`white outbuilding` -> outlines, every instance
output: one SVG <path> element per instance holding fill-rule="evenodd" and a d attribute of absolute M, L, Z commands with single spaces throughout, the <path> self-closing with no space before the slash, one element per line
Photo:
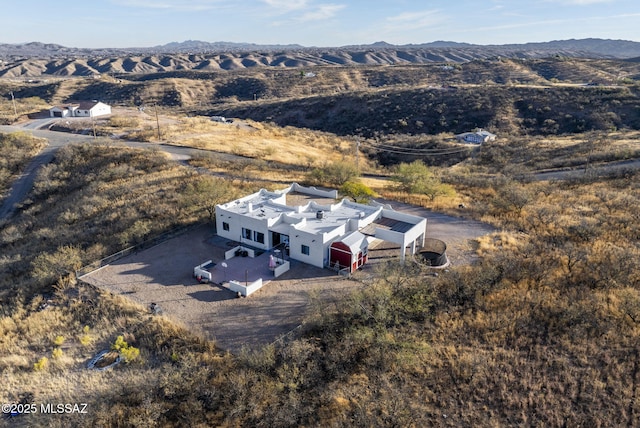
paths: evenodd
<path fill-rule="evenodd" d="M 50 117 L 57 117 L 61 118 L 68 117 L 97 117 L 111 114 L 111 106 L 107 104 L 97 101 L 81 101 L 83 102 L 71 103 L 52 107 L 49 111 L 50 113 Z"/>

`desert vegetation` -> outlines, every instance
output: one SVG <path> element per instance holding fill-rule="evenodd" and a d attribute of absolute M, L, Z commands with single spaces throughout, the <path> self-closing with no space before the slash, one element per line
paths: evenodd
<path fill-rule="evenodd" d="M 638 202 L 637 174 L 633 171 L 563 182 L 524 181 L 514 176 L 469 173 L 492 165 L 480 156 L 465 170 L 451 172 L 446 178 L 467 203 L 467 214 L 498 225 L 501 231 L 476 242 L 481 261 L 433 276 L 424 265 L 389 263 L 339 303 L 330 305 L 316 300 L 299 336 L 236 356 L 221 354 L 213 344 L 119 297 L 106 295 L 67 276 L 74 267 L 170 226 L 207 219 L 207 209 L 194 207 L 192 194 L 209 189 L 215 177 L 203 178 L 168 161 L 159 153 L 89 145 L 65 148 L 40 177 L 32 198 L 15 223 L 2 229 L 4 283 L 2 323 L 3 371 L 6 381 L 5 401 L 89 400 L 92 411 L 81 420 L 95 424 L 185 424 L 278 426 L 321 425 L 587 425 L 632 424 L 640 410 L 636 401 L 640 254 L 637 243 L 640 232 L 635 207 Z M 99 350 L 125 345 L 140 350 L 131 361 L 106 372 L 87 372 L 83 363 Z M 109 203 L 108 211 L 87 188 L 94 186 Z M 152 215 L 153 208 L 158 229 L 138 223 Z M 157 188 L 145 191 L 146 203 L 135 195 L 155 181 Z M 71 416 L 56 420 L 58 424 L 80 423 Z M 120 206 L 118 194 L 126 189 L 128 204 Z M 31 419 L 37 424 L 51 423 L 41 415 Z M 225 187 L 230 197 L 237 187 Z M 17 230 L 31 230 L 27 238 Z"/>
<path fill-rule="evenodd" d="M 0 125 L 7 125 L 26 117 L 31 114 L 37 113 L 44 109 L 48 106 L 46 101 L 37 96 L 26 96 L 20 99 L 19 88 L 20 87 L 6 86 L 0 83 L 0 93 L 7 94 L 6 96 L 0 98 Z"/>
<path fill-rule="evenodd" d="M 23 170 L 29 160 L 43 148 L 46 144 L 45 140 L 36 138 L 26 133 L 16 133 L 12 134 L 0 134 L 0 203 L 3 199 L 17 174 Z"/>
<path fill-rule="evenodd" d="M 270 112 L 268 123 L 246 121 L 247 128 L 177 114 L 162 126 L 168 141 L 241 157 L 195 156 L 189 166 L 169 161 L 161 152 L 94 142 L 62 148 L 43 170 L 17 216 L 0 226 L 0 363 L 2 402 L 88 402 L 88 415 L 23 415 L 26 424 L 43 426 L 636 426 L 639 417 L 640 297 L 640 193 L 637 169 L 602 169 L 608 162 L 638 158 L 636 88 L 632 82 L 613 88 L 561 86 L 579 80 L 570 60 L 558 58 L 536 63 L 486 62 L 429 71 L 441 76 L 454 75 L 468 87 L 442 89 L 402 87 L 403 79 L 417 78 L 422 71 L 370 70 L 367 82 L 388 87 L 372 92 L 312 96 L 306 100 L 228 100 L 224 111 L 259 118 Z M 492 223 L 498 231 L 472 242 L 479 261 L 435 272 L 419 261 L 382 263 L 374 275 L 353 275 L 353 290 L 336 302 L 310 296 L 308 317 L 297 332 L 263 348 L 249 347 L 237 356 L 225 353 L 212 342 L 120 296 L 110 295 L 77 280 L 73 272 L 81 266 L 170 230 L 211 220 L 216 201 L 230 200 L 263 187 L 275 189 L 292 180 L 339 187 L 344 195 L 363 200 L 377 194 Z M 471 125 L 503 130 L 497 141 L 481 145 L 456 159 L 436 155 L 453 147 L 452 134 Z M 19 133 L 2 137 L 9 155 L 14 175 L 40 146 Z M 154 139 L 144 120 L 114 117 L 103 124 L 105 133 L 144 131 Z M 120 353 L 126 361 L 107 371 L 88 370 L 85 363 L 101 350 Z M 553 90 L 519 87 L 496 77 L 513 78 L 513 66 Z M 535 172 L 548 169 L 584 171 L 571 179 L 540 180 Z M 287 117 L 327 128 L 322 132 L 274 125 Z M 372 161 L 354 166 L 354 135 Z M 357 85 L 360 71 L 338 70 L 352 75 L 346 85 Z M 467 81 L 484 69 L 484 80 Z M 431 117 L 442 101 L 441 112 Z"/>

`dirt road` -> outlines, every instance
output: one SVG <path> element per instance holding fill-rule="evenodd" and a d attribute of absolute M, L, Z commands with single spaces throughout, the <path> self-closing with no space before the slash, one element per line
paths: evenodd
<path fill-rule="evenodd" d="M 128 147 L 143 149 L 155 148 L 165 153 L 174 161 L 186 161 L 199 154 L 215 155 L 228 160 L 240 158 L 234 155 L 184 147 L 162 144 L 120 140 L 112 140 L 102 137 L 95 139 L 91 136 L 57 132 L 32 128 L 28 123 L 23 126 L 0 126 L 0 132 L 10 133 L 15 132 L 29 132 L 35 136 L 48 139 L 48 146 L 28 164 L 23 173 L 13 184 L 6 198 L 0 206 L 0 222 L 10 218 L 32 188 L 40 168 L 53 160 L 56 151 L 63 146 L 73 143 L 83 143 L 97 141 L 104 144 L 121 145 Z M 40 124 L 45 123 L 39 120 Z"/>

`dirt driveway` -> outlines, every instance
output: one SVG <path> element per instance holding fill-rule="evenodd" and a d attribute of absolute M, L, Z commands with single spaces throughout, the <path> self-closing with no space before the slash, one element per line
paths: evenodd
<path fill-rule="evenodd" d="M 157 304 L 165 315 L 195 331 L 200 331 L 215 341 L 220 348 L 236 353 L 245 346 L 250 348 L 269 343 L 300 325 L 309 301 L 309 293 L 316 289 L 322 299 L 332 298 L 345 288 L 353 287 L 359 284 L 338 276 L 334 272 L 292 261 L 291 270 L 277 279 L 273 279 L 261 289 L 247 298 L 237 298 L 235 293 L 215 284 L 199 284 L 192 276 L 193 267 L 209 260 L 219 263 L 213 269 L 220 269 L 220 264 L 224 259 L 224 252 L 230 249 L 225 245 L 221 245 L 210 226 L 202 226 L 176 238 L 167 241 L 152 248 L 126 257 L 82 277 L 86 282 L 116 294 L 124 295 L 136 302 L 148 307 L 152 302 Z M 245 258 L 248 268 L 254 259 Z"/>
<path fill-rule="evenodd" d="M 193 267 L 209 260 L 218 264 L 213 269 L 219 269 L 230 244 L 216 237 L 211 226 L 203 226 L 147 250 L 129 256 L 82 277 L 84 281 L 116 294 L 124 295 L 136 302 L 148 306 L 153 302 L 159 305 L 163 314 L 195 331 L 199 331 L 215 341 L 219 348 L 235 353 L 244 347 L 251 348 L 270 343 L 299 326 L 308 310 L 311 296 L 325 301 L 339 298 L 344 291 L 360 286 L 360 282 L 346 279 L 327 269 L 321 269 L 299 262 L 291 261 L 291 270 L 278 278 L 273 278 L 261 289 L 247 298 L 237 298 L 235 293 L 215 284 L 199 284 L 192 276 Z M 427 220 L 427 236 L 445 240 L 449 246 L 447 252 L 453 264 L 469 262 L 471 253 L 470 240 L 493 231 L 491 227 L 482 223 L 434 213 L 404 204 L 395 204 L 398 210 L 425 216 Z M 365 275 L 371 275 L 375 263 L 382 262 L 385 258 L 377 258 L 365 266 Z M 399 257 L 399 248 L 390 248 L 387 252 L 388 257 Z M 253 259 L 245 258 L 248 268 Z"/>

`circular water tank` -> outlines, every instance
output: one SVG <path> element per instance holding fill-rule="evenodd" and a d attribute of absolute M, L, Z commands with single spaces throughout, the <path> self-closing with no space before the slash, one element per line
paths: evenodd
<path fill-rule="evenodd" d="M 448 264 L 448 259 L 446 255 L 446 243 L 438 239 L 430 238 L 426 238 L 424 245 L 420 251 L 421 256 L 422 256 L 426 263 L 433 267 L 440 267 L 444 266 Z"/>
<path fill-rule="evenodd" d="M 319 219 L 323 219 L 324 217 L 324 212 L 321 210 L 320 210 L 316 212 L 316 218 Z"/>

